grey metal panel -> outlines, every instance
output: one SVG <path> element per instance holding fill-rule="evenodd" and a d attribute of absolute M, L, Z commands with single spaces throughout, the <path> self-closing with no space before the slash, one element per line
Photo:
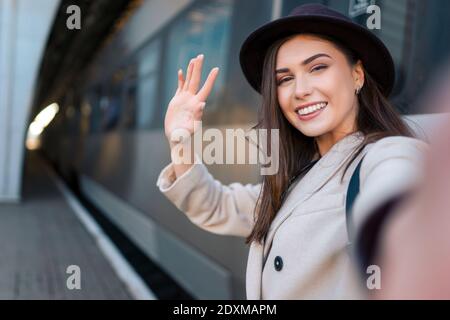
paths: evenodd
<path fill-rule="evenodd" d="M 436 130 L 439 130 L 441 125 L 443 125 L 446 121 L 450 121 L 450 113 L 442 113 L 438 114 L 426 114 L 418 115 L 402 116 L 405 121 L 416 134 L 420 138 L 424 140 L 428 141 L 431 136 L 436 133 Z"/>
<path fill-rule="evenodd" d="M 132 207 L 106 190 L 100 185 L 86 176 L 81 176 L 81 187 L 84 193 L 118 226 L 154 261 L 170 274 L 175 280 L 197 298 L 202 299 L 232 299 L 230 272 L 205 256 L 165 229 L 150 218 Z"/>

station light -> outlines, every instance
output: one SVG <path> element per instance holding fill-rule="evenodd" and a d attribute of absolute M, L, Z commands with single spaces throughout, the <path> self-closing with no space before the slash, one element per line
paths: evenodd
<path fill-rule="evenodd" d="M 29 150 L 34 150 L 40 147 L 40 136 L 44 130 L 50 123 L 55 117 L 59 110 L 59 105 L 56 103 L 52 103 L 41 111 L 35 118 L 29 126 L 27 135 L 26 146 Z"/>

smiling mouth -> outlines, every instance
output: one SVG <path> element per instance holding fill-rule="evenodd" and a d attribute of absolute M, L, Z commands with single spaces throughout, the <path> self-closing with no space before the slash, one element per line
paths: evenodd
<path fill-rule="evenodd" d="M 321 102 L 323 103 L 318 103 L 314 105 L 309 106 L 298 110 L 296 111 L 299 115 L 303 116 L 311 114 L 319 110 L 321 110 L 325 108 L 328 104 L 327 102 Z"/>

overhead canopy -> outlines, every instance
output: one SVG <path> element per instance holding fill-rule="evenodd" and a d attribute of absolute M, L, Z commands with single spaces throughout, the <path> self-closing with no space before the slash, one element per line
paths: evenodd
<path fill-rule="evenodd" d="M 141 0 L 80 0 L 76 2 L 81 12 L 81 30 L 69 30 L 66 25 L 67 19 L 71 16 L 67 12 L 67 8 L 73 4 L 73 0 L 62 0 L 57 13 L 45 50 L 37 83 L 33 114 L 35 114 L 42 108 L 49 104 L 58 100 L 89 62 L 93 55 L 105 42 L 109 35 L 114 32 L 133 9 L 140 4 Z"/>

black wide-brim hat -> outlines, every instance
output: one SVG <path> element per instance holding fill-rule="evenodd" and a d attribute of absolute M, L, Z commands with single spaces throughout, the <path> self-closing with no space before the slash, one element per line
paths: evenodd
<path fill-rule="evenodd" d="M 362 62 L 367 72 L 374 78 L 383 94 L 387 97 L 392 91 L 395 80 L 395 69 L 393 60 L 389 51 L 379 38 L 371 32 L 338 12 L 319 4 L 306 4 L 296 8 L 287 16 L 265 24 L 250 34 L 243 44 L 240 51 L 240 64 L 244 74 L 249 83 L 257 92 L 261 93 L 261 87 L 263 66 L 266 53 L 269 48 L 275 41 L 295 34 L 306 33 L 322 34 L 337 40 L 354 52 Z"/>

